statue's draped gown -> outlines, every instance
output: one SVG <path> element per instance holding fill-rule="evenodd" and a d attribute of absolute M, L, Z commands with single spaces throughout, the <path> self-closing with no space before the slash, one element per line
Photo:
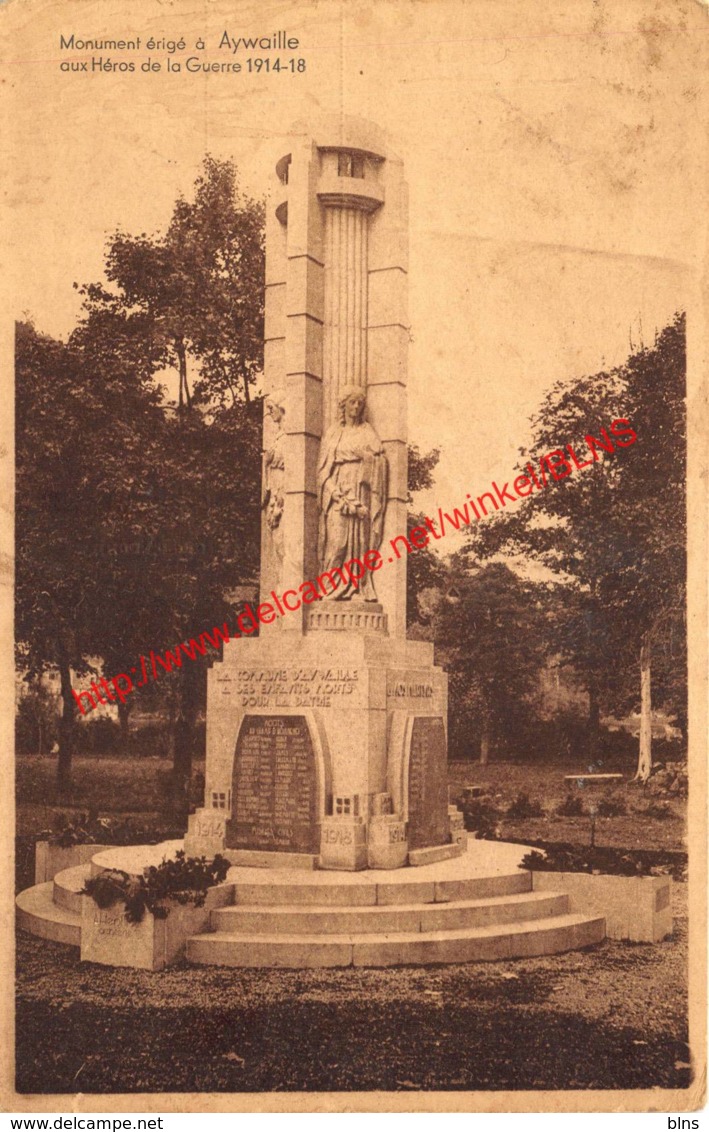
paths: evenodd
<path fill-rule="evenodd" d="M 355 558 L 362 562 L 367 551 L 378 548 L 381 542 L 387 493 L 387 462 L 380 439 L 368 421 L 357 424 L 336 425 L 330 429 L 323 440 L 318 478 L 320 519 L 319 530 L 319 558 L 321 571 L 330 571 Z M 377 601 L 371 572 L 366 569 L 358 585 L 350 581 L 346 586 L 340 585 L 332 595 L 337 600 L 347 600 L 357 595 L 368 601 Z"/>

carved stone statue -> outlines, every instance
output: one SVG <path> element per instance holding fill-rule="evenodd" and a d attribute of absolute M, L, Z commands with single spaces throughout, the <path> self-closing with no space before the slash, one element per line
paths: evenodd
<path fill-rule="evenodd" d="M 264 471 L 263 478 L 264 492 L 262 505 L 271 537 L 273 549 L 280 568 L 284 557 L 284 538 L 283 525 L 285 466 L 284 452 L 286 439 L 283 424 L 285 413 L 285 395 L 280 389 L 270 394 L 266 400 L 266 410 L 276 426 L 277 430 L 273 443 L 264 453 Z"/>
<path fill-rule="evenodd" d="M 381 544 L 387 497 L 388 465 L 381 441 L 373 428 L 364 418 L 366 391 L 358 386 L 344 386 L 338 402 L 340 422 L 331 427 L 323 439 L 318 477 L 319 507 L 319 558 L 321 571 L 330 571 L 355 558 L 361 561 L 368 550 L 377 549 Z M 331 593 L 334 600 L 349 600 L 357 595 L 367 601 L 377 601 L 371 571 L 365 571 L 358 587 L 353 581 Z"/>

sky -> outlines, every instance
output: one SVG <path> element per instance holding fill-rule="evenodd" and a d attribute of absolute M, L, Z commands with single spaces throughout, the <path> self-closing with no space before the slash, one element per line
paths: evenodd
<path fill-rule="evenodd" d="M 71 331 L 81 302 L 73 284 L 101 278 L 105 237 L 118 227 L 134 234 L 164 230 L 178 193 L 189 194 L 205 152 L 235 160 L 248 193 L 267 193 L 291 122 L 334 110 L 369 118 L 387 131 L 393 149 L 403 158 L 410 194 L 410 315 L 409 436 L 423 450 L 442 448 L 435 487 L 422 505 L 452 504 L 511 472 L 518 448 L 529 440 L 529 418 L 552 383 L 620 364 L 633 346 L 646 343 L 693 297 L 702 254 L 690 201 L 703 193 L 703 147 L 696 118 L 702 25 L 694 5 L 656 0 L 607 5 L 603 0 L 571 0 L 541 9 L 522 0 L 381 0 L 376 5 L 326 0 L 307 5 L 282 2 L 124 3 L 120 8 L 103 0 L 30 3 L 5 13 L 14 23 L 9 72 L 12 77 L 11 277 L 14 315 L 30 314 L 39 329 L 61 337 Z M 268 34 L 282 28 L 301 41 L 296 55 L 307 60 L 303 74 L 167 74 L 165 52 L 152 52 L 162 63 L 161 74 L 64 74 L 59 62 L 87 55 L 60 50 L 60 37 L 186 37 L 186 55 L 221 62 L 235 59 L 218 45 L 222 35 Z M 206 41 L 204 53 L 192 46 L 199 35 Z"/>

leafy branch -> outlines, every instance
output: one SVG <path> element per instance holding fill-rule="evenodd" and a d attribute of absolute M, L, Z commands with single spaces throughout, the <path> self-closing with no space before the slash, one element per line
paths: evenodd
<path fill-rule="evenodd" d="M 208 889 L 224 881 L 230 867 L 229 861 L 218 853 L 211 861 L 204 857 L 186 857 L 184 851 L 180 849 L 172 860 L 164 860 L 160 865 L 147 867 L 141 877 L 135 877 L 119 869 L 106 870 L 98 875 L 87 879 L 81 893 L 91 897 L 100 909 L 106 909 L 121 903 L 125 904 L 127 921 L 136 924 L 141 923 L 147 911 L 157 919 L 166 919 L 169 914 L 171 900 L 181 905 L 204 906 Z"/>

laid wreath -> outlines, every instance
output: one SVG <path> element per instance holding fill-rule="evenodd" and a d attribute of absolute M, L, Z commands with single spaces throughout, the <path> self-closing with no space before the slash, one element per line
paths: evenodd
<path fill-rule="evenodd" d="M 184 851 L 180 849 L 172 860 L 164 860 L 160 865 L 147 867 L 141 876 L 136 877 L 117 869 L 108 870 L 87 879 L 81 893 L 93 899 L 99 908 L 106 909 L 120 902 L 125 903 L 127 921 L 136 924 L 141 923 L 147 910 L 157 919 L 166 919 L 170 912 L 169 901 L 201 908 L 204 904 L 208 889 L 223 882 L 230 867 L 230 862 L 219 853 L 211 861 L 204 857 L 186 857 Z"/>

